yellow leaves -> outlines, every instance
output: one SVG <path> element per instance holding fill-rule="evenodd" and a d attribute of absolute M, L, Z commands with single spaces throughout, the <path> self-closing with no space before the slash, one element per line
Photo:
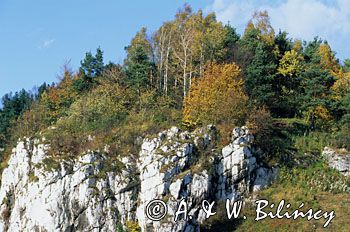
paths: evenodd
<path fill-rule="evenodd" d="M 333 86 L 332 87 L 333 92 L 334 90 L 336 97 L 334 98 L 339 99 L 347 94 L 349 90 L 350 86 L 350 73 L 346 72 L 345 74 L 341 69 L 335 76 L 337 79 Z"/>
<path fill-rule="evenodd" d="M 141 46 L 148 55 L 150 55 L 152 54 L 152 50 L 151 45 L 148 39 L 147 38 L 147 31 L 145 27 L 142 27 L 141 29 L 135 36 L 131 41 L 131 44 L 126 49 L 128 53 L 128 54 L 132 54 L 137 47 Z"/>
<path fill-rule="evenodd" d="M 319 46 L 319 50 L 318 52 L 320 56 L 320 64 L 323 69 L 328 70 L 332 73 L 331 74 L 335 76 L 340 70 L 340 66 L 338 62 L 335 57 L 334 53 L 332 52 L 330 47 L 328 44 L 324 43 Z"/>
<path fill-rule="evenodd" d="M 269 16 L 267 11 L 256 11 L 253 15 L 252 19 L 248 22 L 248 24 L 245 30 L 246 34 L 249 30 L 256 29 L 260 32 L 260 36 L 261 40 L 266 42 L 267 44 L 272 45 L 274 44 L 275 33 L 273 28 L 271 25 Z"/>
<path fill-rule="evenodd" d="M 293 50 L 294 50 L 299 53 L 302 53 L 303 48 L 302 45 L 302 41 L 300 40 L 295 40 L 293 46 Z"/>
<path fill-rule="evenodd" d="M 137 222 L 131 221 L 126 221 L 126 226 L 128 230 L 128 231 L 133 232 L 140 232 L 141 230 L 141 229 Z"/>
<path fill-rule="evenodd" d="M 244 94 L 244 88 L 243 90 L 244 83 L 241 76 L 241 69 L 235 64 L 221 64 L 211 63 L 206 66 L 203 77 L 197 78 L 191 87 L 188 95 L 185 99 L 183 113 L 183 122 L 188 125 L 192 125 L 210 123 L 230 122 L 234 124 L 240 122 L 245 114 L 246 103 L 248 99 Z"/>
<path fill-rule="evenodd" d="M 303 60 L 303 56 L 294 50 L 290 50 L 292 51 L 287 51 L 281 59 L 280 62 L 278 69 L 278 72 L 284 76 L 294 76 L 299 75 L 303 68 L 302 62 Z"/>
<path fill-rule="evenodd" d="M 322 120 L 325 121 L 329 121 L 333 118 L 332 117 L 328 109 L 323 106 L 317 106 L 314 111 L 313 113 L 317 118 Z"/>

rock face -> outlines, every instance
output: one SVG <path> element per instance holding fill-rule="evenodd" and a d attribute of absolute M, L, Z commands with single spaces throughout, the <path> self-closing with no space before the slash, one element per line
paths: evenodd
<path fill-rule="evenodd" d="M 348 152 L 344 151 L 342 152 L 345 154 L 341 154 L 337 153 L 337 151 L 328 147 L 326 147 L 323 152 L 323 156 L 326 160 L 331 168 L 333 168 L 337 170 L 341 173 L 346 176 L 350 175 L 350 155 Z"/>
<path fill-rule="evenodd" d="M 57 170 L 46 170 L 38 164 L 42 163 L 46 155 L 45 145 L 35 144 L 28 140 L 23 142 L 19 142 L 9 161 L 8 167 L 3 172 L 0 192 L 1 212 L 0 231 L 116 231 L 118 216 L 122 222 L 128 219 L 133 219 L 133 213 L 135 206 L 135 199 L 137 195 L 132 191 L 123 191 L 131 181 L 129 180 L 130 174 L 126 169 L 121 174 L 108 173 L 102 178 L 98 177 L 102 174 L 104 157 L 94 153 L 83 156 L 76 160 L 69 162 L 60 163 Z"/>
<path fill-rule="evenodd" d="M 221 149 L 215 149 L 216 130 L 212 125 L 192 132 L 181 131 L 175 127 L 161 133 L 155 138 L 147 138 L 143 141 L 139 155 L 135 163 L 131 157 L 127 158 L 121 158 L 119 168 L 105 168 L 110 166 L 110 161 L 102 155 L 96 152 L 91 152 L 73 160 L 66 160 L 55 163 L 47 153 L 48 147 L 37 141 L 26 140 L 18 143 L 11 156 L 7 168 L 3 171 L 0 192 L 0 231 L 119 231 L 118 227 L 125 225 L 127 221 L 137 222 L 142 231 L 200 231 L 199 225 L 205 218 L 201 205 L 202 200 L 214 200 L 239 199 L 254 190 L 258 190 L 268 184 L 277 173 L 269 169 L 261 166 L 252 152 L 250 146 L 253 139 L 246 128 L 237 128 L 233 130 L 231 143 Z M 161 199 L 168 207 L 168 211 L 165 217 L 159 221 L 151 221 L 145 214 L 148 203 L 155 199 Z M 191 219 L 174 222 L 175 211 L 180 200 L 184 199 L 188 204 L 188 211 Z"/>

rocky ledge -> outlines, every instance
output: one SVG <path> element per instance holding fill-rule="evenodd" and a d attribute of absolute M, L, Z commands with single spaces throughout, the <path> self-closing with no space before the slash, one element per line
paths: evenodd
<path fill-rule="evenodd" d="M 216 148 L 215 141 L 217 134 L 215 126 L 208 126 L 191 132 L 183 131 L 175 127 L 160 133 L 155 138 L 144 138 L 139 155 L 120 158 L 119 163 L 114 169 L 110 167 L 110 160 L 101 153 L 97 152 L 90 152 L 75 159 L 60 161 L 56 164 L 49 165 L 52 161 L 48 154 L 48 145 L 44 145 L 38 140 L 19 141 L 9 160 L 7 169 L 3 170 L 0 193 L 0 231 L 117 231 L 117 227 L 124 226 L 128 220 L 138 224 L 142 231 L 167 232 L 174 231 L 199 231 L 201 223 L 205 218 L 201 208 L 201 200 L 214 200 L 241 199 L 251 192 L 258 190 L 269 184 L 276 175 L 276 171 L 260 164 L 257 157 L 253 154 L 251 146 L 253 137 L 245 127 L 233 129 L 231 142 L 221 149 Z M 148 203 L 155 199 L 162 199 L 169 208 L 167 215 L 160 221 L 152 221 L 146 217 L 145 210 Z M 181 198 L 188 202 L 188 210 L 191 220 L 173 221 L 175 208 Z"/>
<path fill-rule="evenodd" d="M 350 153 L 345 150 L 341 149 L 337 150 L 327 147 L 326 147 L 323 152 L 323 156 L 328 163 L 330 167 L 335 169 L 339 171 L 341 173 L 346 176 L 350 175 Z"/>

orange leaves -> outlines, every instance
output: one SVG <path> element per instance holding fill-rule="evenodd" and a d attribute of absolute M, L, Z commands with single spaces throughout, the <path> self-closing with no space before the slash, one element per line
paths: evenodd
<path fill-rule="evenodd" d="M 223 64 L 209 63 L 205 69 L 203 77 L 195 79 L 195 81 L 191 87 L 189 93 L 184 102 L 183 121 L 186 125 L 192 126 L 197 124 L 229 122 L 235 124 L 241 123 L 245 115 L 245 109 L 248 98 L 244 94 L 244 82 L 242 79 L 240 68 L 235 64 Z"/>
<path fill-rule="evenodd" d="M 77 93 L 74 89 L 73 84 L 73 78 L 70 72 L 66 70 L 60 83 L 55 87 L 51 87 L 47 92 L 43 94 L 42 98 L 42 102 L 48 111 L 47 113 L 50 121 L 54 121 L 58 119 L 68 108 L 71 104 L 77 97 Z"/>

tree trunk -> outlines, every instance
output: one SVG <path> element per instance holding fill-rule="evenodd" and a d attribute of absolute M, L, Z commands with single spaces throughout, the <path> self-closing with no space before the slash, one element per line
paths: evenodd
<path fill-rule="evenodd" d="M 184 66 L 183 69 L 183 96 L 185 99 L 186 95 L 186 83 L 187 85 L 186 81 L 187 77 L 186 79 L 187 73 L 186 75 L 187 63 L 187 56 L 185 52 Z"/>

